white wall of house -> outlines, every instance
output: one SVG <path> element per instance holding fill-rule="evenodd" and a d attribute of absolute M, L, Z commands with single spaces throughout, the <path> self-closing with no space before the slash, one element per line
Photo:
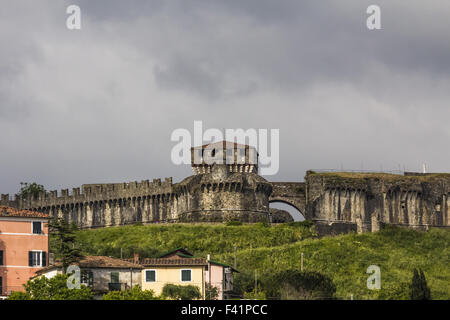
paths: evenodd
<path fill-rule="evenodd" d="M 119 272 L 119 282 L 125 284 L 124 288 L 129 288 L 133 287 L 137 285 L 142 286 L 141 281 L 141 270 L 137 269 L 129 270 L 131 269 L 105 268 L 81 268 L 81 271 L 91 271 L 93 274 L 93 285 L 92 287 L 93 291 L 105 292 L 109 291 L 109 283 L 111 283 L 111 272 Z M 46 277 L 50 279 L 58 274 L 62 274 L 62 269 L 54 269 L 42 274 Z"/>
<path fill-rule="evenodd" d="M 81 269 L 84 270 L 89 270 L 93 272 L 93 291 L 109 291 L 109 283 L 111 283 L 111 272 L 119 272 L 119 283 L 126 283 L 126 288 L 130 288 L 137 285 L 141 286 L 141 269 L 135 269 L 132 270 L 128 269 L 106 268 L 97 268 L 87 269 Z"/>
<path fill-rule="evenodd" d="M 218 300 L 224 299 L 224 292 L 232 290 L 233 286 L 232 284 L 233 280 L 233 276 L 232 272 L 228 273 L 225 272 L 225 267 L 213 264 L 209 264 L 208 269 L 205 273 L 205 282 L 210 284 L 218 289 Z"/>
<path fill-rule="evenodd" d="M 50 271 L 49 271 L 43 274 L 46 278 L 50 279 L 57 275 L 58 274 L 62 274 L 62 271 L 60 270 L 55 269 Z"/>

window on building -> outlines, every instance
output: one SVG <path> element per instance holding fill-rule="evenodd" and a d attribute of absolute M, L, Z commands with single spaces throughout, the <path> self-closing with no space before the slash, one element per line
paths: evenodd
<path fill-rule="evenodd" d="M 0 250 L 0 265 L 1 265 L 5 264 L 3 262 L 3 252 L 4 251 Z"/>
<path fill-rule="evenodd" d="M 29 251 L 29 266 L 36 267 L 45 267 L 47 263 L 46 259 L 47 260 L 46 252 L 42 251 Z"/>
<path fill-rule="evenodd" d="M 41 264 L 41 252 L 34 251 L 30 251 L 29 254 L 29 266 L 40 266 Z"/>
<path fill-rule="evenodd" d="M 185 270 L 181 270 L 181 281 L 184 282 L 188 282 L 192 281 L 192 270 L 188 269 L 183 269 Z"/>
<path fill-rule="evenodd" d="M 146 270 L 146 282 L 156 282 L 156 270 Z"/>
<path fill-rule="evenodd" d="M 33 234 L 42 234 L 42 222 L 32 222 Z"/>
<path fill-rule="evenodd" d="M 111 283 L 119 283 L 119 272 L 111 272 Z"/>
<path fill-rule="evenodd" d="M 81 279 L 80 279 L 81 284 L 85 284 L 86 286 L 91 287 L 93 286 L 93 272 L 89 270 L 82 270 L 81 273 Z"/>

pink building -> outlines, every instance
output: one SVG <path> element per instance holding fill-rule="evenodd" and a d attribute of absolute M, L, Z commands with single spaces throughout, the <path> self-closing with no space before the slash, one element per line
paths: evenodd
<path fill-rule="evenodd" d="M 218 289 L 219 293 L 218 299 L 220 300 L 233 298 L 230 295 L 233 289 L 233 272 L 239 272 L 232 267 L 226 264 L 211 260 L 209 254 L 207 258 L 208 265 L 205 272 L 205 281 Z"/>
<path fill-rule="evenodd" d="M 25 210 L 18 210 L 10 207 L 0 206 L 0 296 L 7 296 L 13 291 L 24 291 L 23 285 L 34 275 L 34 273 L 47 265 L 48 255 L 48 215 L 42 213 Z"/>

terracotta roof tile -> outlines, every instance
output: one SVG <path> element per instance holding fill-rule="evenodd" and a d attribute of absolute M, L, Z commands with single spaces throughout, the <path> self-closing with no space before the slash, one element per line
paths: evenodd
<path fill-rule="evenodd" d="M 120 259 L 104 256 L 87 256 L 78 262 L 80 263 L 78 263 L 80 267 L 101 267 L 122 268 L 141 268 L 142 266 L 126 260 Z"/>
<path fill-rule="evenodd" d="M 83 268 L 116 268 L 114 269 L 127 268 L 142 269 L 141 265 L 122 259 L 113 258 L 105 256 L 85 256 L 79 261 L 73 264 L 80 266 L 78 267 Z M 56 261 L 54 264 L 39 270 L 35 274 L 41 274 L 53 269 L 57 268 L 61 268 L 62 264 L 61 261 Z"/>
<path fill-rule="evenodd" d="M 27 218 L 28 217 L 49 218 L 49 215 L 41 212 L 37 212 L 28 210 L 20 210 L 15 208 L 4 206 L 0 206 L 0 217 L 23 217 Z"/>
<path fill-rule="evenodd" d="M 181 258 L 177 259 L 171 258 L 145 258 L 140 261 L 140 264 L 147 267 L 150 266 L 202 266 L 207 265 L 207 263 L 206 259 L 198 258 Z"/>

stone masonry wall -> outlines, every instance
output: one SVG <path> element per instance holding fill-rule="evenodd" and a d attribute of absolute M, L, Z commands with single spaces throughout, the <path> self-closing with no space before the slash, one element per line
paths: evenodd
<path fill-rule="evenodd" d="M 391 224 L 402 225 L 415 228 L 425 229 L 431 226 L 446 227 L 450 225 L 449 215 L 450 201 L 450 174 L 420 175 L 359 174 L 343 173 L 329 173 L 319 174 L 308 172 L 306 178 L 308 188 L 307 209 L 312 220 L 324 223 L 332 223 L 343 222 L 356 224 L 357 232 L 376 231 L 384 224 Z"/>
<path fill-rule="evenodd" d="M 9 200 L 9 195 L 2 195 L 0 204 L 47 213 L 54 217 L 62 217 L 70 222 L 74 222 L 81 228 L 92 228 L 141 223 L 168 222 L 219 222 L 233 220 L 247 222 L 268 221 L 269 205 L 268 198 L 271 191 L 271 185 L 266 180 L 254 173 L 232 173 L 222 176 L 216 172 L 206 174 L 196 175 L 187 178 L 179 183 L 173 184 L 171 178 L 166 178 L 164 182 L 159 179 L 148 181 L 113 184 L 94 184 L 84 185 L 80 188 L 74 188 L 71 194 L 67 190 L 62 190 L 60 194 L 55 191 L 41 193 L 35 198 L 20 199 L 17 195 L 15 200 Z"/>

